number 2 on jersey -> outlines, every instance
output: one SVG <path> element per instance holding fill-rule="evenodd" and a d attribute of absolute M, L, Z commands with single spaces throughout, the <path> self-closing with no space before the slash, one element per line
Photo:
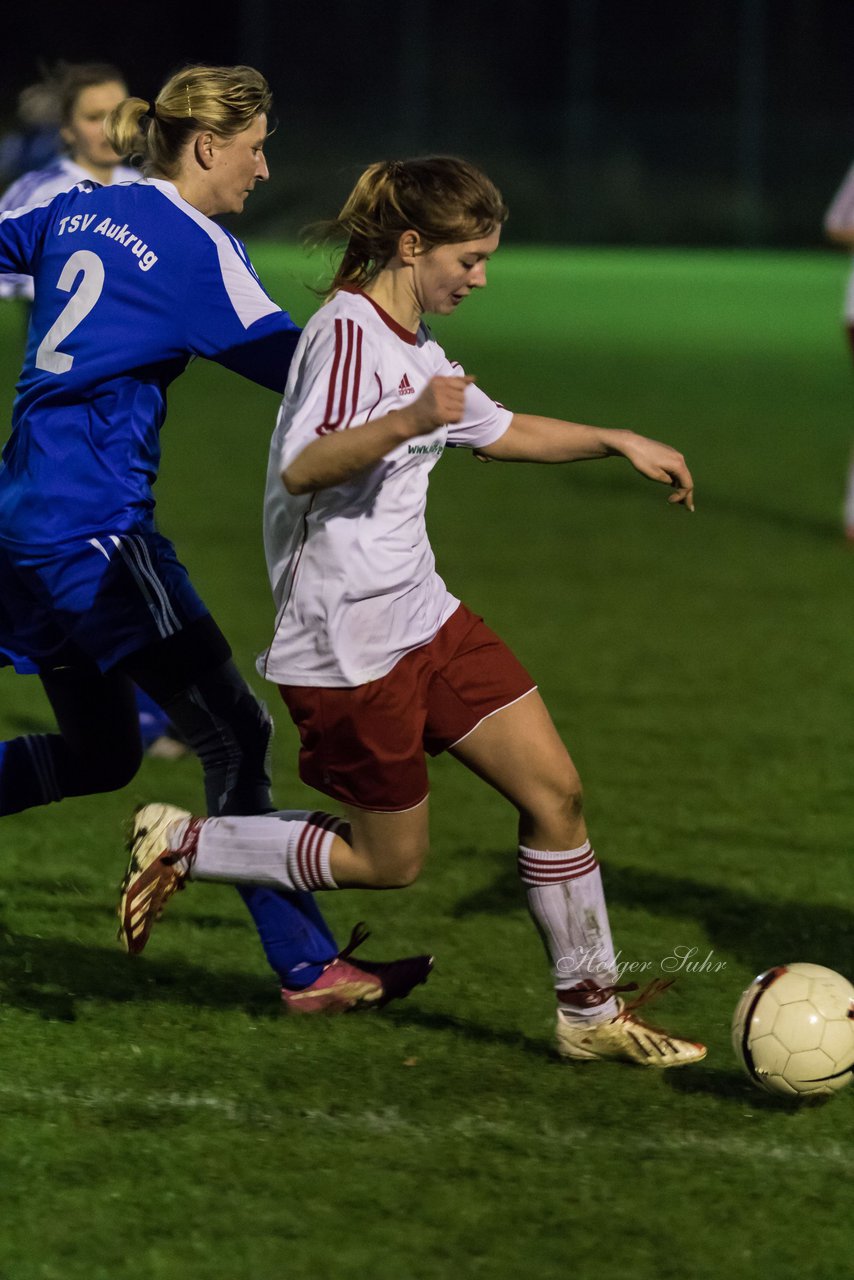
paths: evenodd
<path fill-rule="evenodd" d="M 56 287 L 67 293 L 72 291 L 78 276 L 82 271 L 82 279 L 72 296 L 44 337 L 37 350 L 35 364 L 38 369 L 57 374 L 65 373 L 72 367 L 74 357 L 57 349 L 60 345 L 89 314 L 97 302 L 103 289 L 105 274 L 103 263 L 96 254 L 88 250 L 80 250 L 73 253 L 65 263 Z"/>

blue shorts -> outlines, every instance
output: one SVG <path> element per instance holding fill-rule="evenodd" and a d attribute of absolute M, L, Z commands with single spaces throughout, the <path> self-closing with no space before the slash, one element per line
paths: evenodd
<path fill-rule="evenodd" d="M 0 546 L 0 665 L 12 664 L 19 673 L 36 673 L 85 658 L 95 662 L 102 672 L 110 669 L 123 658 L 173 634 L 208 613 L 168 538 L 152 532 L 109 533 L 48 548 L 34 548 L 24 551 Z"/>

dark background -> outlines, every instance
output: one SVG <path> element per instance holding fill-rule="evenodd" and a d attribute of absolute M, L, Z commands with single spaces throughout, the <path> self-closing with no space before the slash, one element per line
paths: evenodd
<path fill-rule="evenodd" d="M 132 92 L 151 97 L 170 72 L 189 61 L 248 62 L 262 69 L 274 87 L 279 126 L 268 148 L 274 179 L 249 204 L 242 231 L 293 236 L 305 222 L 334 212 L 358 171 L 372 159 L 431 151 L 454 151 L 481 163 L 505 191 L 511 210 L 508 238 L 551 242 L 804 246 L 821 243 L 821 217 L 854 154 L 854 0 L 572 0 L 537 0 L 483 4 L 459 0 L 422 0 L 418 2 L 244 0 L 223 13 L 207 4 L 34 4 L 17 10 L 0 86 L 0 116 L 12 125 L 17 91 L 38 76 L 40 64 L 108 57 L 125 70 Z"/>

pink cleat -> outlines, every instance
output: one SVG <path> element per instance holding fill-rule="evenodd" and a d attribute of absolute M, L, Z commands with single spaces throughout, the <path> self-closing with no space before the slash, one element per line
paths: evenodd
<path fill-rule="evenodd" d="M 351 963 L 349 957 L 370 935 L 360 922 L 354 928 L 347 946 L 327 965 L 312 985 L 300 991 L 282 987 L 282 1012 L 288 1014 L 339 1013 L 358 1008 L 381 1008 L 392 1000 L 406 998 L 415 986 L 425 983 L 433 966 L 433 956 L 424 955 L 388 962 L 359 961 L 358 965 Z"/>

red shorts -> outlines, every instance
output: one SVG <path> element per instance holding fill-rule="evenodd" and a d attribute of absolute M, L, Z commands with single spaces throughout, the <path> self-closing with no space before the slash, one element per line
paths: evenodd
<path fill-rule="evenodd" d="M 435 756 L 465 738 L 482 720 L 536 688 L 530 675 L 496 634 L 462 604 L 429 643 L 406 654 L 385 676 L 360 686 L 348 688 L 278 686 L 300 735 L 299 773 L 305 783 L 347 805 L 373 811 L 400 811 L 415 807 L 426 798 L 429 788 L 425 751 Z"/>

